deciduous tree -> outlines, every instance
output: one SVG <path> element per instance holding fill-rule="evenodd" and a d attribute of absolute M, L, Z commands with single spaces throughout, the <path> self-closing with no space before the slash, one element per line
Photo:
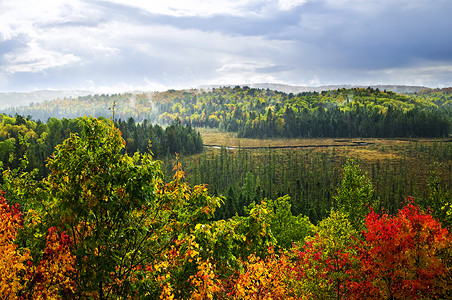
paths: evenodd
<path fill-rule="evenodd" d="M 371 211 L 365 220 L 367 229 L 364 234 L 365 241 L 360 248 L 360 259 L 361 263 L 356 282 L 352 283 L 353 298 L 358 299 L 368 298 L 389 299 L 420 299 L 445 298 L 452 290 L 451 281 L 450 248 L 452 244 L 451 238 L 447 229 L 441 227 L 440 223 L 429 214 L 421 210 L 410 201 L 396 216 L 381 215 Z"/>

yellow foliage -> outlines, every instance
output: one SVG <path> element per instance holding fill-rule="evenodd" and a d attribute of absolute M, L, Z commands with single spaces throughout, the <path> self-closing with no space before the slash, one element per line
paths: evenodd
<path fill-rule="evenodd" d="M 216 293 L 219 293 L 221 290 L 221 283 L 218 279 L 215 273 L 215 269 L 209 260 L 203 262 L 199 256 L 196 262 L 198 262 L 197 271 L 196 275 L 191 276 L 191 282 L 196 289 L 191 295 L 190 299 L 196 300 L 200 300 L 207 299 L 213 300 Z"/>
<path fill-rule="evenodd" d="M 282 299 L 288 300 L 297 299 L 293 292 L 292 283 L 295 279 L 296 274 L 291 265 L 290 259 L 283 253 L 277 254 L 270 247 L 268 258 L 261 259 L 253 254 L 249 256 L 248 260 L 245 264 L 245 272 L 240 275 L 235 284 L 234 289 L 234 295 L 233 299 L 265 299 L 269 300 Z"/>
<path fill-rule="evenodd" d="M 10 207 L 6 202 L 3 196 L 3 192 L 1 192 L 0 197 L 0 273 L 0 299 L 13 299 L 17 298 L 19 292 L 26 284 L 29 278 L 26 265 L 24 263 L 31 259 L 29 251 L 26 249 L 22 251 L 19 250 L 17 245 L 14 243 L 18 233 L 18 229 L 22 227 L 22 216 L 17 205 Z"/>

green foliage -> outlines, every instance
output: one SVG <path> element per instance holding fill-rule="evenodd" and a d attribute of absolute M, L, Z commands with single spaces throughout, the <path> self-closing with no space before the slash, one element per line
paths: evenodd
<path fill-rule="evenodd" d="M 262 201 L 262 203 L 260 204 L 251 203 L 246 210 L 248 216 L 244 217 L 237 217 L 240 221 L 241 225 L 240 231 L 244 233 L 246 245 L 242 250 L 243 252 L 242 257 L 246 257 L 251 254 L 254 254 L 260 257 L 264 257 L 267 253 L 268 246 L 276 244 L 276 240 L 271 230 L 271 221 L 274 213 L 269 208 L 266 201 Z"/>
<path fill-rule="evenodd" d="M 246 174 L 244 183 L 242 189 L 242 194 L 246 199 L 250 200 L 254 200 L 256 196 L 255 193 L 255 179 L 253 173 L 252 173 L 248 171 Z"/>
<path fill-rule="evenodd" d="M 447 136 L 451 129 L 452 112 L 450 90 L 427 91 L 412 95 L 403 95 L 371 88 L 340 89 L 320 92 L 303 92 L 295 95 L 274 91 L 237 86 L 233 88 L 227 87 L 213 89 L 209 91 L 199 90 L 169 91 L 150 94 L 95 95 L 44 103 L 34 106 L 10 109 L 9 114 L 18 113 L 44 119 L 58 115 L 72 118 L 85 115 L 110 116 L 112 103 L 115 103 L 115 120 L 133 117 L 139 122 L 147 119 L 164 125 L 180 120 L 183 124 L 200 127 L 210 127 L 232 132 L 237 132 L 239 136 L 260 138 L 269 137 L 435 137 Z"/>
<path fill-rule="evenodd" d="M 51 101 L 45 101 L 41 103 L 33 103 L 24 107 L 15 107 L 4 110 L 4 113 L 13 115 L 18 114 L 26 116 L 29 115 L 38 120 L 46 120 L 53 117 L 61 119 L 65 118 L 70 119 L 86 116 L 101 117 L 114 117 L 114 121 L 120 119 L 127 120 L 130 116 L 140 122 L 146 119 L 155 121 L 157 113 L 155 105 L 150 100 L 151 95 L 143 94 L 134 95 L 128 92 L 123 94 L 99 94 L 77 97 L 79 98 L 68 98 L 58 99 Z"/>
<path fill-rule="evenodd" d="M 195 131 L 192 127 L 187 125 L 183 126 L 179 121 L 175 121 L 164 129 L 158 125 L 153 125 L 145 119 L 142 123 L 136 123 L 133 118 L 129 118 L 126 122 L 119 119 L 116 123 L 126 142 L 126 147 L 125 149 L 127 153 L 133 153 L 137 151 L 141 153 L 149 152 L 149 147 L 151 146 L 152 153 L 158 158 L 177 153 L 183 155 L 189 155 L 202 152 L 203 148 L 203 140 L 199 133 Z"/>
<path fill-rule="evenodd" d="M 371 182 L 361 170 L 360 167 L 351 160 L 348 160 L 344 167 L 343 177 L 341 184 L 338 188 L 337 193 L 334 197 L 338 211 L 348 216 L 350 222 L 355 230 L 359 231 L 364 228 L 363 220 L 365 215 L 367 215 L 371 206 L 375 207 L 379 204 L 374 200 L 374 190 Z"/>
<path fill-rule="evenodd" d="M 20 114 L 13 118 L 0 114 L 0 161 L 5 169 L 9 168 L 14 169 L 24 164 L 21 161 L 25 154 L 27 158 L 26 171 L 31 171 L 36 168 L 38 177 L 42 178 L 49 173 L 45 166 L 47 158 L 52 154 L 56 146 L 69 137 L 71 133 L 81 133 L 82 128 L 79 124 L 80 118 L 74 119 L 58 119 L 54 117 L 48 119 L 47 123 L 25 119 Z M 126 146 L 122 151 L 132 154 L 138 151 L 142 153 L 150 153 L 150 145 L 154 155 L 161 157 L 177 153 L 184 154 L 192 154 L 201 152 L 203 148 L 202 136 L 190 126 L 183 126 L 177 122 L 164 129 L 157 125 L 152 125 L 145 119 L 142 124 L 136 124 L 133 118 L 129 118 L 128 122 L 117 121 L 116 125 L 121 131 L 126 142 Z M 153 141 L 151 146 L 149 140 Z"/>
<path fill-rule="evenodd" d="M 51 213 L 47 217 L 60 228 L 67 229 L 75 243 L 74 253 L 77 257 L 78 273 L 77 283 L 81 290 L 88 293 L 96 292 L 100 298 L 112 295 L 127 295 L 127 287 L 131 285 L 129 275 L 133 267 L 143 259 L 141 253 L 152 249 L 149 239 L 150 234 L 155 232 L 149 227 L 156 201 L 156 181 L 159 177 L 159 166 L 148 154 L 129 156 L 120 152 L 124 147 L 124 142 L 119 131 L 106 121 L 85 118 L 81 120 L 82 131 L 80 136 L 74 135 L 56 147 L 54 155 L 49 159 L 48 166 L 50 173 L 44 180 L 45 188 L 44 192 L 48 194 L 50 204 L 49 209 Z M 118 280 L 122 281 L 121 285 L 116 284 Z"/>
<path fill-rule="evenodd" d="M 452 228 L 452 194 L 451 190 L 446 187 L 441 181 L 438 173 L 440 169 L 438 164 L 434 164 L 431 168 L 430 173 L 427 184 L 428 188 L 427 191 L 427 198 L 422 201 L 424 207 L 432 209 L 432 215 L 441 222 L 444 227 L 448 228 Z"/>
<path fill-rule="evenodd" d="M 330 216 L 320 222 L 316 229 L 316 236 L 308 238 L 303 248 L 295 252 L 297 259 L 295 264 L 297 269 L 300 274 L 296 289 L 298 295 L 307 297 L 313 299 L 347 299 L 349 291 L 347 283 L 352 278 L 351 271 L 358 265 L 356 246 L 358 243 L 359 234 L 348 220 L 348 215 L 338 211 L 331 211 Z"/>
<path fill-rule="evenodd" d="M 276 199 L 286 194 L 290 196 L 291 211 L 294 216 L 302 214 L 308 217 L 311 222 L 316 223 L 325 216 L 331 207 L 332 201 L 331 196 L 339 182 L 340 163 L 334 163 L 332 153 L 313 153 L 308 156 L 306 150 L 291 150 L 277 151 L 264 149 L 255 151 L 241 149 L 237 151 L 221 149 L 217 151 L 209 150 L 198 156 L 181 158 L 187 171 L 187 179 L 191 185 L 202 183 L 208 184 L 210 190 L 217 195 L 225 195 L 225 204 L 218 209 L 215 218 L 220 219 L 226 219 L 234 216 L 236 212 L 240 215 L 245 215 L 243 208 L 249 205 L 252 201 L 258 202 L 265 198 L 270 199 Z M 170 174 L 171 170 L 167 168 L 164 171 L 165 175 Z M 251 195 L 254 199 L 244 195 Z"/>
<path fill-rule="evenodd" d="M 81 134 L 73 134 L 61 144 L 57 146 L 55 152 L 48 160 L 49 175 L 40 181 L 35 179 L 36 172 L 25 172 L 27 160 L 26 154 L 22 159 L 25 165 L 18 169 L 4 171 L 4 186 L 13 201 L 25 204 L 25 227 L 18 238 L 19 242 L 30 249 L 34 258 L 40 258 L 44 245 L 47 228 L 55 226 L 61 231 L 66 231 L 70 236 L 73 243 L 71 250 L 76 257 L 77 269 L 73 277 L 77 286 L 78 296 L 100 298 L 122 297 L 146 288 L 148 294 L 159 285 L 152 287 L 142 287 L 143 282 L 137 280 L 145 266 L 150 265 L 179 238 L 183 239 L 194 230 L 195 225 L 211 218 L 219 204 L 219 198 L 208 196 L 206 186 L 196 186 L 192 189 L 181 181 L 184 175 L 177 163 L 173 181 L 167 184 L 163 183 L 159 162 L 153 160 L 150 154 L 135 153 L 132 157 L 124 153 L 125 143 L 120 132 L 111 121 L 88 118 L 83 118 L 80 122 Z"/>
<path fill-rule="evenodd" d="M 157 187 L 157 206 L 150 208 L 157 218 L 150 220 L 150 228 L 159 229 L 151 234 L 150 239 L 155 243 L 148 261 L 144 261 L 137 272 L 144 280 L 135 282 L 134 289 L 142 292 L 137 294 L 156 298 L 172 289 L 178 298 L 183 298 L 194 290 L 190 283 L 190 278 L 202 263 L 199 259 L 212 256 L 208 249 L 212 242 L 210 235 L 204 244 L 202 238 L 196 239 L 199 235 L 199 228 L 209 226 L 208 220 L 212 217 L 221 202 L 220 198 L 208 195 L 206 185 L 201 185 L 190 187 L 183 180 L 184 174 L 178 161 L 174 168 L 175 173 L 171 182 L 167 183 L 159 181 Z M 200 245 L 205 245 L 201 249 Z"/>
<path fill-rule="evenodd" d="M 266 200 L 268 209 L 272 211 L 272 215 L 270 221 L 270 228 L 277 241 L 278 246 L 284 249 L 290 249 L 293 245 L 293 243 L 303 244 L 305 237 L 309 236 L 314 232 L 314 227 L 307 216 L 300 215 L 296 216 L 292 215 L 291 210 L 290 198 L 288 195 L 280 197 L 275 200 Z"/>
<path fill-rule="evenodd" d="M 292 213 L 294 203 L 289 196 L 278 197 L 274 200 L 261 200 L 264 193 L 258 184 L 270 190 L 266 183 L 278 178 L 305 174 L 299 185 L 308 188 L 320 185 L 318 174 L 324 171 L 331 183 L 330 157 L 325 155 L 307 159 L 288 154 L 290 168 L 286 170 L 275 153 L 259 154 L 264 172 L 255 176 L 250 170 L 249 153 L 239 149 L 237 161 L 226 156 L 226 151 L 211 164 L 217 175 L 225 179 L 220 170 L 239 168 L 246 182 L 240 184 L 245 191 L 238 193 L 231 189 L 231 196 L 247 194 L 259 199 L 246 207 L 243 212 L 222 220 L 212 220 L 223 199 L 209 195 L 206 185 L 188 186 L 177 155 L 171 182 L 165 183 L 160 170 L 160 162 L 154 161 L 150 154 L 136 153 L 132 156 L 124 152 L 125 141 L 111 120 L 84 118 L 80 122 L 81 134 L 73 134 L 58 146 L 48 161 L 49 174 L 43 179 L 34 179 L 38 171 L 26 172 L 30 142 L 20 134 L 17 139 L 24 152 L 18 160 L 19 168 L 3 171 L 4 188 L 10 201 L 22 203 L 23 217 L 17 205 L 11 206 L 3 200 L 0 236 L 8 260 L 0 260 L 3 278 L 15 278 L 0 287 L 4 295 L 18 295 L 26 297 L 116 299 L 120 298 L 171 299 L 282 299 L 315 299 L 410 298 L 435 297 L 444 298 L 450 293 L 451 239 L 449 232 L 428 213 L 422 211 L 410 202 L 395 216 L 379 215 L 366 207 L 374 199 L 372 185 L 357 165 L 350 160 L 344 167 L 344 177 L 335 197 L 337 206 L 314 227 L 306 216 Z M 438 187 L 438 180 L 433 175 L 430 181 L 432 199 L 438 199 L 436 207 L 442 207 L 447 193 Z M 319 210 L 326 210 L 329 200 L 315 203 Z M 21 127 L 27 120 L 16 117 L 14 124 Z M 71 124 L 61 121 L 62 128 L 71 128 Z M 40 126 L 41 135 L 48 131 Z M 5 125 L 11 125 L 11 120 L 6 119 Z M 57 120 L 53 120 L 56 127 L 60 127 Z M 13 262 L 14 268 L 9 267 L 8 262 Z"/>
<path fill-rule="evenodd" d="M 265 201 L 258 205 L 254 204 L 250 205 L 247 216 L 235 216 L 227 220 L 220 220 L 203 224 L 196 225 L 194 233 L 195 241 L 200 245 L 198 250 L 203 259 L 217 262 L 216 267 L 224 279 L 233 274 L 233 270 L 237 270 L 241 268 L 242 264 L 240 258 L 246 258 L 252 254 L 261 257 L 265 257 L 269 246 L 276 243 L 276 237 L 273 232 L 272 221 L 274 218 L 273 212 Z"/>
<path fill-rule="evenodd" d="M 316 224 L 328 215 L 329 211 L 336 206 L 333 198 L 341 184 L 347 158 L 353 158 L 366 178 L 366 182 L 370 181 L 374 190 L 371 202 L 391 213 L 396 213 L 402 206 L 404 199 L 408 194 L 417 198 L 427 198 L 427 190 L 426 179 L 428 175 L 429 165 L 436 161 L 441 162 L 438 172 L 444 191 L 450 186 L 452 175 L 452 143 L 442 140 L 435 142 L 431 140 L 387 141 L 378 141 L 374 144 L 356 147 L 322 147 L 320 139 L 318 148 L 280 149 L 225 149 L 207 149 L 200 155 L 182 157 L 181 161 L 187 172 L 187 180 L 190 185 L 203 183 L 207 184 L 212 194 L 225 196 L 225 204 L 216 210 L 215 219 L 228 219 L 237 213 L 244 216 L 243 207 L 249 205 L 248 200 L 258 202 L 263 199 L 276 199 L 284 195 L 290 195 L 291 212 L 294 216 L 301 214 L 307 216 L 312 223 Z M 254 175 L 254 187 L 248 189 L 254 191 L 255 199 L 245 199 L 243 189 L 247 174 Z M 165 176 L 171 175 L 172 159 L 167 159 L 162 167 Z M 266 142 L 260 143 L 265 146 Z"/>

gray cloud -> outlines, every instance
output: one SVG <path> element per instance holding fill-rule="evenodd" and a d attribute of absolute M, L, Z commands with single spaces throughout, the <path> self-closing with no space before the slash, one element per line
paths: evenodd
<path fill-rule="evenodd" d="M 234 1 L 216 1 L 218 7 L 206 0 L 196 0 L 192 9 L 183 1 L 178 6 L 166 7 L 164 1 L 157 1 L 147 8 L 143 1 L 73 1 L 69 6 L 53 0 L 47 2 L 36 12 L 24 5 L 10 3 L 1 7 L 0 22 L 0 91 L 20 91 L 49 88 L 106 89 L 149 89 L 181 88 L 207 84 L 255 83 L 264 81 L 294 84 L 417 84 L 431 86 L 448 86 L 452 85 L 452 21 L 448 15 L 452 9 L 452 2 L 445 0 L 402 0 L 398 1 L 386 0 L 365 1 L 351 0 L 267 1 L 240 0 Z"/>

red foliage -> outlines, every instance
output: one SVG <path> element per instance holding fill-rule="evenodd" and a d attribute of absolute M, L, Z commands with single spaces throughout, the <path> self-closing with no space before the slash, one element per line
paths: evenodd
<path fill-rule="evenodd" d="M 32 298 L 57 299 L 70 297 L 75 292 L 75 282 L 73 279 L 76 271 L 75 266 L 75 256 L 72 255 L 70 249 L 72 242 L 71 238 L 65 232 L 58 234 L 56 227 L 51 227 L 48 231 L 46 246 L 41 260 L 37 267 L 33 277 L 32 284 L 33 287 Z"/>
<path fill-rule="evenodd" d="M 447 229 L 441 228 L 440 223 L 414 205 L 412 199 L 408 199 L 408 203 L 396 216 L 380 215 L 371 210 L 366 219 L 367 231 L 364 232 L 364 240 L 359 249 L 361 264 L 361 268 L 357 270 L 356 281 L 351 283 L 352 293 L 356 299 L 369 298 L 414 299 L 436 297 L 444 290 L 445 279 L 442 275 L 446 270 L 440 254 L 451 245 L 451 239 Z"/>

